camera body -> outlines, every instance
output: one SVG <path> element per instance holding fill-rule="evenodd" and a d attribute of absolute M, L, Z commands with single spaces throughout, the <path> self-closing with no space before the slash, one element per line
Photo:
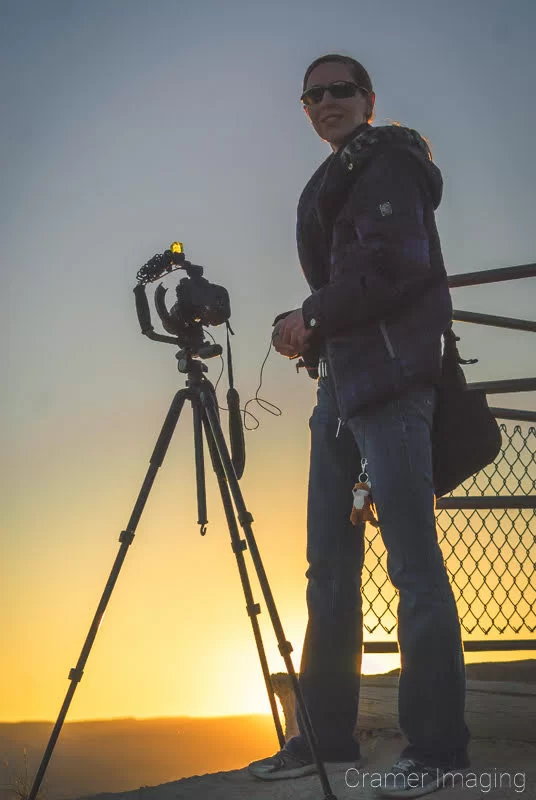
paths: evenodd
<path fill-rule="evenodd" d="M 225 323 L 230 317 L 231 313 L 229 296 L 227 291 L 224 287 L 210 283 L 207 279 L 200 277 L 182 278 L 176 289 L 177 301 L 170 310 L 170 315 L 181 328 L 185 323 L 200 322 L 202 326 L 215 326 Z"/>
<path fill-rule="evenodd" d="M 155 292 L 154 301 L 157 312 L 166 331 L 178 337 L 183 346 L 198 346 L 203 340 L 202 330 L 203 326 L 224 324 L 229 318 L 231 313 L 229 296 L 226 288 L 211 283 L 200 275 L 190 270 L 190 277 L 182 278 L 176 288 L 177 302 L 168 310 L 165 304 L 165 296 L 167 289 L 160 283 Z"/>

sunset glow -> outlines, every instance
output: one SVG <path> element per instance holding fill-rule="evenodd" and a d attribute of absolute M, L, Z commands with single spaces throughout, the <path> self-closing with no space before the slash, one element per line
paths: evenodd
<path fill-rule="evenodd" d="M 536 4 L 527 3 L 519 15 L 500 2 L 404 3 L 404 15 L 393 2 L 244 4 L 245 14 L 231 3 L 54 2 L 4 3 L 2 55 L 6 64 L 2 235 L 3 411 L 0 694 L 0 721 L 56 720 L 119 548 L 172 400 L 186 379 L 177 369 L 176 347 L 142 337 L 133 294 L 138 269 L 180 236 L 188 259 L 204 268 L 204 277 L 230 292 L 233 376 L 242 407 L 256 394 L 272 406 L 247 405 L 260 424 L 247 420 L 245 472 L 240 484 L 276 607 L 298 672 L 306 624 L 306 519 L 310 416 L 316 400 L 316 382 L 272 350 L 263 368 L 275 315 L 300 306 L 309 292 L 300 269 L 295 242 L 296 204 L 305 183 L 330 152 L 308 123 L 299 102 L 303 72 L 312 59 L 334 47 L 365 62 L 375 79 L 377 126 L 395 118 L 427 135 L 446 182 L 437 220 L 448 274 L 534 262 L 534 23 Z M 68 714 L 68 720 L 270 714 L 267 694 L 215 475 L 205 447 L 208 527 L 199 535 L 191 405 L 186 403 L 122 567 Z M 459 323 L 463 356 L 479 361 L 463 368 L 471 382 L 526 377 L 534 373 L 534 334 Z M 452 290 L 455 307 L 523 319 L 534 318 L 535 286 L 533 279 Z M 495 545 L 467 527 L 458 532 L 453 554 L 470 567 L 467 542 L 481 548 L 481 562 L 493 564 L 510 547 L 520 529 L 502 530 L 498 523 Z M 365 618 L 367 641 L 396 640 L 393 591 L 386 583 Z M 506 592 L 506 602 L 534 602 L 534 588 L 523 591 L 507 573 L 489 588 L 468 584 L 456 589 L 461 608 Z M 244 552 L 270 672 L 286 671 L 248 550 Z M 536 410 L 534 393 L 489 396 L 490 405 Z M 363 673 L 383 673 L 399 666 L 398 655 L 365 654 Z M 525 653 L 468 654 L 467 661 L 520 659 Z M 170 299 L 183 272 L 162 277 Z M 209 329 L 226 354 L 226 331 L 223 325 Z M 226 369 L 216 389 L 223 408 L 229 381 Z M 222 362 L 207 359 L 209 380 L 217 382 Z M 490 637 L 534 636 L 511 628 Z M 382 544 L 365 562 L 374 570 Z M 385 610 L 391 631 L 375 624 Z M 512 108 L 521 120 L 512 139 Z M 228 414 L 221 410 L 222 429 L 228 437 Z M 465 639 L 485 639 L 477 626 Z M 512 478 L 500 492 L 517 491 Z M 153 327 L 163 332 L 153 309 Z"/>

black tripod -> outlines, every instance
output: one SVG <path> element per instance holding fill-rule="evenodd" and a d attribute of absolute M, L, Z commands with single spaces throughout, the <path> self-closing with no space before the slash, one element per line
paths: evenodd
<path fill-rule="evenodd" d="M 275 633 L 279 649 L 290 677 L 304 725 L 307 740 L 315 760 L 326 800 L 336 800 L 329 783 L 324 764 L 320 759 L 311 722 L 291 659 L 292 645 L 286 640 L 251 526 L 253 519 L 244 502 L 237 477 L 220 424 L 216 395 L 213 386 L 203 373 L 208 368 L 187 348 L 178 352 L 179 370 L 187 374 L 187 387 L 178 391 L 174 397 L 152 454 L 149 467 L 126 529 L 121 532 L 119 539 L 121 545 L 77 664 L 69 673 L 70 685 L 35 779 L 28 800 L 35 800 L 77 685 L 81 679 L 85 665 L 111 595 L 159 468 L 162 464 L 185 401 L 189 400 L 192 405 L 199 523 L 203 534 L 207 523 L 203 439 L 204 431 L 219 487 L 246 601 L 246 608 L 251 621 L 280 747 L 285 743 L 257 618 L 261 607 L 254 601 L 244 558 L 244 550 L 249 549 Z M 240 539 L 233 501 L 246 538 Z"/>

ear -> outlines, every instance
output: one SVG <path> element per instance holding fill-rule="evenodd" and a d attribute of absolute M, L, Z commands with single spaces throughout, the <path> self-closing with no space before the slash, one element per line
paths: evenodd
<path fill-rule="evenodd" d="M 369 97 L 370 109 L 370 113 L 371 115 L 374 109 L 374 108 L 376 96 L 374 92 L 370 92 L 368 96 Z"/>

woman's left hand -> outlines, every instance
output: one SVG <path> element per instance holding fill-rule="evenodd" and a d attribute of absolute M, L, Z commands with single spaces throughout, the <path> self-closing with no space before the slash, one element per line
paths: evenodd
<path fill-rule="evenodd" d="M 296 309 L 289 314 L 282 320 L 276 324 L 272 335 L 272 339 L 275 349 L 281 354 L 291 358 L 301 354 L 306 344 L 312 335 L 312 331 L 306 328 L 304 322 L 301 309 Z"/>

